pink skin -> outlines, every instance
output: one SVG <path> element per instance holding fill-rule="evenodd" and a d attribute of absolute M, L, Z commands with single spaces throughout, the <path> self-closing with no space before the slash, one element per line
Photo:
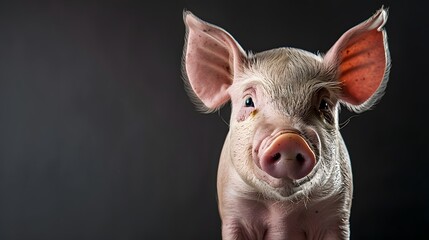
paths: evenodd
<path fill-rule="evenodd" d="M 215 111 L 230 100 L 232 104 L 230 129 L 225 141 L 220 158 L 217 181 L 219 210 L 222 221 L 222 239 L 294 240 L 315 239 L 349 239 L 349 220 L 353 187 L 350 161 L 345 144 L 339 131 L 338 116 L 339 104 L 345 104 L 349 109 L 359 112 L 369 109 L 380 99 L 387 84 L 390 61 L 384 28 L 388 14 L 383 8 L 369 19 L 345 32 L 323 57 L 302 50 L 290 48 L 279 48 L 255 54 L 247 54 L 228 32 L 218 27 L 200 20 L 188 12 L 183 13 L 187 30 L 183 66 L 188 90 L 200 109 L 207 112 Z"/>

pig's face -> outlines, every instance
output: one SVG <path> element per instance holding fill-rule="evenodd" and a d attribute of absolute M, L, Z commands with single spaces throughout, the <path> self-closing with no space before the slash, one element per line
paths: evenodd
<path fill-rule="evenodd" d="M 387 83 L 390 61 L 385 32 L 383 26 L 387 19 L 387 12 L 382 9 L 369 19 L 345 32 L 325 55 L 315 55 L 299 49 L 281 48 L 255 54 L 246 53 L 230 34 L 220 28 L 200 20 L 186 11 L 184 16 L 187 32 L 184 54 L 183 71 L 190 95 L 200 109 L 208 112 L 217 110 L 230 100 L 232 104 L 232 113 L 230 123 L 230 132 L 223 153 L 228 156 L 221 157 L 221 161 L 230 161 L 234 170 L 242 178 L 226 181 L 244 181 L 247 186 L 233 191 L 258 193 L 264 197 L 279 200 L 293 199 L 304 196 L 308 198 L 316 196 L 320 199 L 326 197 L 331 190 L 351 193 L 351 180 L 350 165 L 346 148 L 339 132 L 337 115 L 340 103 L 357 112 L 361 112 L 373 106 L 382 95 Z M 229 173 L 220 174 L 224 176 L 236 175 Z M 233 182 L 221 186 L 234 186 Z M 225 167 L 221 171 L 232 171 Z"/>
<path fill-rule="evenodd" d="M 232 106 L 230 125 L 231 158 L 234 166 L 244 181 L 256 188 L 268 198 L 277 199 L 295 198 L 302 194 L 308 195 L 316 184 L 328 177 L 334 163 L 339 163 L 338 149 L 332 148 L 338 141 L 337 107 L 338 103 L 339 87 L 336 81 L 334 72 L 324 66 L 322 57 L 300 50 L 288 48 L 281 48 L 253 55 L 249 57 L 241 73 L 237 73 L 234 82 L 229 90 Z M 303 149 L 296 151 L 292 150 L 276 151 L 276 144 L 284 142 L 278 139 L 287 133 L 293 133 L 297 135 L 297 142 Z"/>

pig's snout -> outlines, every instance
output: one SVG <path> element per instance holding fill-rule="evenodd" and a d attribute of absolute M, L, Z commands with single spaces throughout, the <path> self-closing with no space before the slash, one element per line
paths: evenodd
<path fill-rule="evenodd" d="M 262 170 L 274 178 L 287 178 L 296 180 L 307 176 L 313 169 L 316 163 L 316 158 L 314 153 L 306 141 L 299 135 L 295 133 L 287 132 L 276 137 L 265 149 L 261 149 L 259 162 Z"/>

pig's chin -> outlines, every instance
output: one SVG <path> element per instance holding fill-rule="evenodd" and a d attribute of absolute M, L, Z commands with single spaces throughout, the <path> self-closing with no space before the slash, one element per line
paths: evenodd
<path fill-rule="evenodd" d="M 303 178 L 295 180 L 287 178 L 276 178 L 271 176 L 259 168 L 260 167 L 255 166 L 253 170 L 256 178 L 256 182 L 255 187 L 268 198 L 279 200 L 297 199 L 301 196 L 308 195 L 312 188 L 314 184 L 312 184 L 314 178 L 317 173 L 317 169 L 319 168 L 319 164 L 318 163 L 310 174 Z"/>

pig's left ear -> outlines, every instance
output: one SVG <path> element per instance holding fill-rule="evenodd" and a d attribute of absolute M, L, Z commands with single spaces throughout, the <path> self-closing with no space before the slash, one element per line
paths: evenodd
<path fill-rule="evenodd" d="M 224 30 L 216 26 L 203 21 L 199 19 L 190 12 L 184 11 L 184 20 L 187 31 L 183 56 L 182 71 L 191 97 L 199 109 L 206 112 L 210 112 L 220 108 L 224 104 L 230 100 L 228 89 L 232 84 L 235 75 L 242 70 L 243 64 L 246 58 L 246 53 L 230 34 Z"/>
<path fill-rule="evenodd" d="M 369 19 L 345 32 L 341 37 L 327 53 L 324 58 L 325 65 L 330 68 L 335 68 L 338 78 L 341 82 L 341 101 L 351 109 L 357 112 L 361 112 L 366 110 L 373 106 L 382 96 L 386 87 L 390 65 L 390 58 L 385 31 L 383 27 L 387 20 L 387 13 L 385 9 L 381 9 Z"/>

